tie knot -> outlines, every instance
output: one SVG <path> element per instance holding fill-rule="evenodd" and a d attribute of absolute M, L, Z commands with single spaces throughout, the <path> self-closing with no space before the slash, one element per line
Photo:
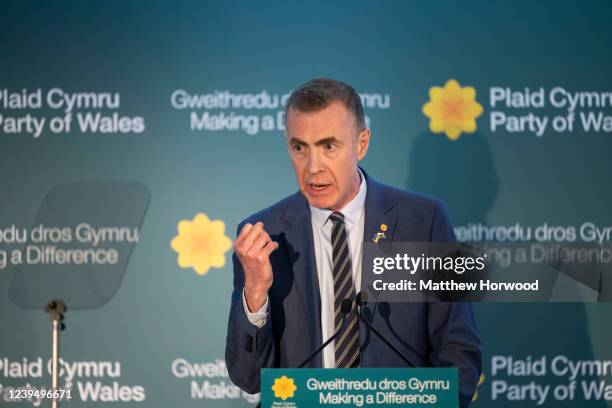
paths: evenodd
<path fill-rule="evenodd" d="M 340 223 L 344 223 L 344 216 L 342 213 L 338 212 L 333 212 L 329 217 L 330 220 L 335 224 Z"/>

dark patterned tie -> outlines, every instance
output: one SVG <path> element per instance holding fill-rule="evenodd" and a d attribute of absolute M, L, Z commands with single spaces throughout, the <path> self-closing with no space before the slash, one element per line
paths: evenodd
<path fill-rule="evenodd" d="M 343 315 L 341 312 L 341 304 L 344 299 L 350 299 L 354 302 L 356 296 L 352 275 L 352 267 L 348 244 L 348 239 L 344 221 L 344 215 L 338 212 L 333 212 L 329 218 L 333 223 L 331 239 L 332 243 L 332 252 L 333 260 L 332 269 L 334 282 L 335 318 L 335 330 L 337 331 L 341 326 Z M 359 320 L 357 312 L 357 306 L 353 303 L 351 310 L 346 316 L 346 320 L 342 330 L 335 342 L 335 349 L 336 367 L 340 368 L 353 367 L 359 367 Z"/>

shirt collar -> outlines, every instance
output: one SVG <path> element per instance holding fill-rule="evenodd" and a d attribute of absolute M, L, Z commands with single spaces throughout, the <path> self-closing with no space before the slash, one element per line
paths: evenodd
<path fill-rule="evenodd" d="M 346 221 L 352 224 L 356 224 L 359 220 L 363 209 L 364 209 L 367 189 L 367 184 L 364 175 L 358 167 L 358 170 L 361 180 L 358 193 L 346 206 L 339 211 L 344 215 Z M 332 212 L 331 210 L 317 208 L 309 205 L 313 221 L 319 225 L 324 226 Z"/>

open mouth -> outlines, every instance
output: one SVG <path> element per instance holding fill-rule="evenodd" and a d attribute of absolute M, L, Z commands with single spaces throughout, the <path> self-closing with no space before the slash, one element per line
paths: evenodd
<path fill-rule="evenodd" d="M 326 192 L 330 186 L 330 184 L 308 183 L 308 188 L 311 192 L 316 194 Z"/>

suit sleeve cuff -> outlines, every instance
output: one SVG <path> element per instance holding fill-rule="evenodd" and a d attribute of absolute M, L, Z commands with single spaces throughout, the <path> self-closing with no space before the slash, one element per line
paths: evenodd
<path fill-rule="evenodd" d="M 243 308 L 249 322 L 258 328 L 260 328 L 264 326 L 267 320 L 268 308 L 269 299 L 267 298 L 263 306 L 256 312 L 250 312 L 248 308 L 243 290 L 242 294 L 242 298 Z"/>

